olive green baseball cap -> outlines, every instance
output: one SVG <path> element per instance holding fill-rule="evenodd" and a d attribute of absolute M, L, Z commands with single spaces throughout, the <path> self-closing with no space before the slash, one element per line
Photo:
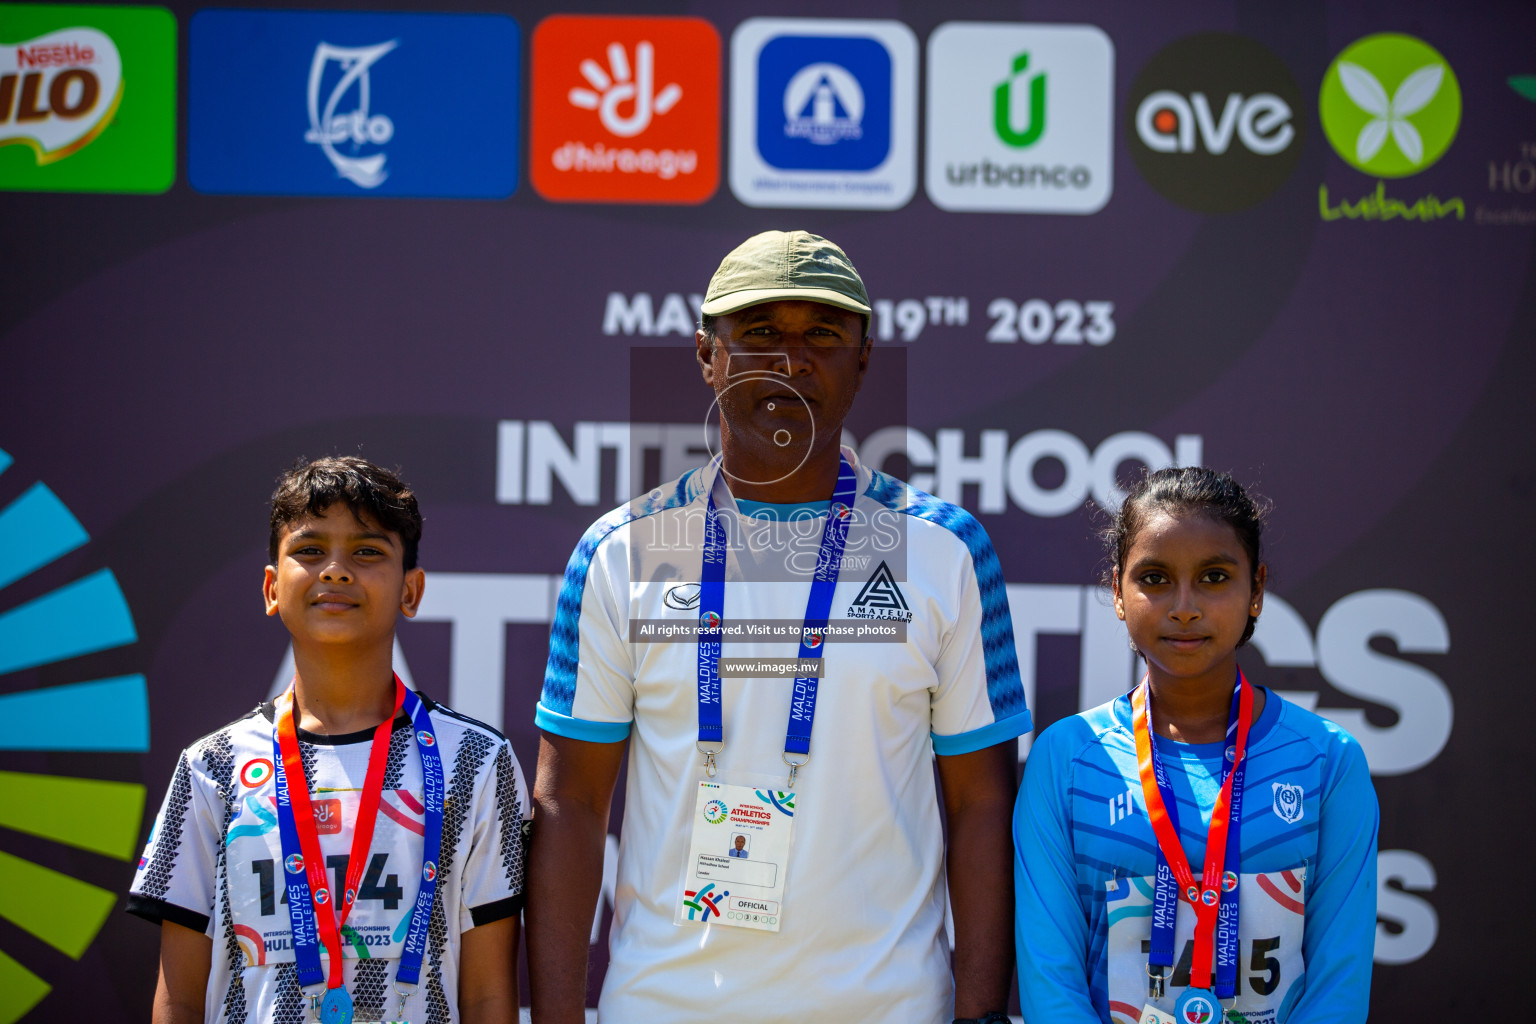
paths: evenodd
<path fill-rule="evenodd" d="M 731 313 L 759 303 L 789 299 L 824 303 L 867 316 L 872 311 L 864 283 L 843 249 L 825 238 L 802 230 L 763 232 L 748 239 L 725 257 L 709 283 L 701 313 L 711 316 Z"/>

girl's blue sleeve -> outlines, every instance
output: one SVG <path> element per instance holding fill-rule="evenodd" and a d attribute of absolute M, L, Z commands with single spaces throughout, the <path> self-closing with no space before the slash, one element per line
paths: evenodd
<path fill-rule="evenodd" d="M 1366 760 L 1357 742 L 1342 730 L 1331 729 L 1330 770 L 1325 774 L 1321 801 L 1317 861 L 1313 872 L 1309 874 L 1303 946 L 1306 967 L 1305 992 L 1289 1015 L 1289 1024 L 1360 1024 L 1367 1019 L 1376 925 L 1376 876 L 1379 811 Z"/>
<path fill-rule="evenodd" d="M 1071 737 L 1064 727 L 1047 730 L 1035 744 L 1028 759 L 1014 814 L 1016 937 L 1021 1005 L 1025 1024 L 1099 1024 L 1100 1018 L 1090 1000 L 1089 924 L 1078 895 L 1070 813 Z"/>

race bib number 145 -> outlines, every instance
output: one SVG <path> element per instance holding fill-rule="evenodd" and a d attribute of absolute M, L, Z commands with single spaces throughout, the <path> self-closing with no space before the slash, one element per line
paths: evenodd
<path fill-rule="evenodd" d="M 1304 991 L 1300 983 L 1304 970 L 1302 948 L 1306 887 L 1305 866 L 1283 871 L 1241 875 L 1239 894 L 1239 958 L 1235 996 L 1228 1019 L 1240 1019 L 1248 1024 L 1275 1024 Z M 1147 971 L 1154 889 L 1152 877 L 1120 878 L 1107 882 L 1106 908 L 1109 922 L 1108 979 L 1111 1019 L 1116 1024 L 1138 1024 L 1148 1006 L 1172 1016 L 1176 1000 L 1190 982 L 1195 913 L 1181 900 L 1177 922 L 1175 949 L 1179 954 L 1162 999 L 1148 1000 Z"/>

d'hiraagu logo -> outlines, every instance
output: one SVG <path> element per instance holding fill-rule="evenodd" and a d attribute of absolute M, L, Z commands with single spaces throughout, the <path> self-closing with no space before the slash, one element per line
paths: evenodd
<path fill-rule="evenodd" d="M 206 193 L 503 198 L 516 188 L 520 41 L 517 23 L 503 15 L 429 15 L 209 9 L 193 16 L 189 33 L 188 172 L 192 187 Z"/>
<path fill-rule="evenodd" d="M 1424 172 L 1442 157 L 1456 137 L 1461 115 L 1461 95 L 1457 79 L 1448 62 L 1426 42 L 1407 35 L 1384 33 L 1365 37 L 1346 48 L 1329 67 L 1320 89 L 1319 108 L 1324 131 L 1333 149 L 1347 164 L 1375 178 L 1402 178 Z M 1325 184 L 1319 187 L 1319 213 L 1324 221 L 1344 219 L 1387 220 L 1434 220 L 1452 216 L 1465 220 L 1465 204 L 1459 197 L 1442 201 L 1432 193 L 1409 203 L 1387 195 L 1385 183 L 1378 181 L 1376 190 L 1356 202 L 1333 202 Z"/>
<path fill-rule="evenodd" d="M 0 7 L 0 188 L 34 191 L 164 192 L 174 179 L 176 22 L 163 8 L 133 7 L 117 8 L 10 4 Z"/>
<path fill-rule="evenodd" d="M 0 677 L 9 691 L 0 696 L 0 749 L 20 757 L 19 770 L 0 770 L 0 826 L 131 865 L 135 859 L 146 794 L 141 784 L 78 777 L 90 768 L 69 763 L 83 753 L 141 754 L 149 748 L 149 717 L 145 678 L 139 674 L 41 685 L 40 675 L 70 670 L 48 668 L 87 654 L 124 647 L 138 640 L 133 618 L 111 569 L 99 568 L 0 611 Z M 75 858 L 62 852 L 46 866 L 0 850 L 0 872 L 7 878 L 6 919 L 73 960 L 80 960 L 118 900 L 116 893 L 65 873 Z M 85 545 L 90 537 L 76 518 L 43 482 L 34 482 L 0 509 L 0 587 L 9 587 Z M 0 1020 L 17 1021 L 41 1001 L 53 987 L 32 968 L 46 972 L 47 964 L 25 965 L 0 950 Z M 0 450 L 0 475 L 13 463 L 12 457 Z M 36 773 L 40 763 L 60 773 Z"/>

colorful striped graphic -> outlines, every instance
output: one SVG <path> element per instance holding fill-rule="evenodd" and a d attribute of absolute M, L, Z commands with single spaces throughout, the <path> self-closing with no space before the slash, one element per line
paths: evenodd
<path fill-rule="evenodd" d="M 0 751 L 141 753 L 149 749 L 149 711 L 145 676 L 135 674 L 0 693 Z M 137 783 L 0 770 L 0 827 L 126 863 L 135 860 L 146 796 L 145 787 Z M 0 613 L 0 676 L 132 644 L 138 637 L 125 597 L 111 569 L 101 568 Z M 0 917 L 73 959 L 82 957 L 118 901 L 114 892 L 0 850 L 0 871 L 9 883 L 0 892 Z M 87 545 L 90 535 L 54 492 L 37 481 L 0 510 L 0 589 Z M 0 1024 L 14 1024 L 50 994 L 51 985 L 23 964 L 0 950 Z M 14 464 L 12 456 L 0 450 L 0 473 Z"/>

